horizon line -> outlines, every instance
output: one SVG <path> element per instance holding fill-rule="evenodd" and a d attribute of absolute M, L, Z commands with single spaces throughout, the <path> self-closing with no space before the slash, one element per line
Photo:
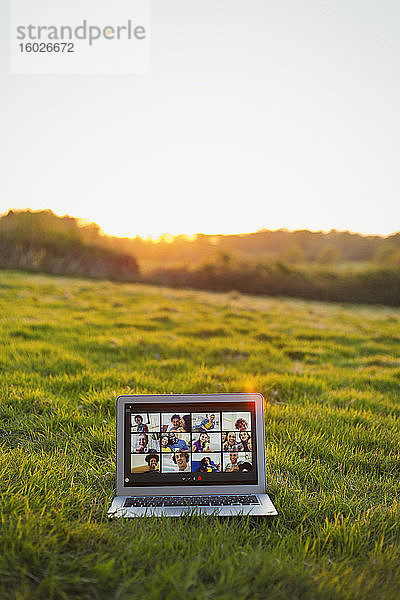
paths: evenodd
<path fill-rule="evenodd" d="M 142 234 L 138 233 L 134 233 L 130 235 L 113 233 L 107 232 L 100 224 L 93 220 L 83 217 L 74 216 L 68 213 L 61 215 L 50 208 L 42 208 L 34 209 L 29 207 L 21 208 L 11 207 L 0 213 L 0 218 L 7 215 L 10 211 L 19 212 L 30 212 L 35 213 L 46 212 L 50 212 L 57 217 L 62 218 L 67 217 L 75 219 L 83 226 L 93 224 L 100 228 L 100 233 L 108 237 L 113 237 L 123 239 L 134 239 L 138 237 L 146 241 L 158 242 L 165 239 L 183 237 L 194 240 L 197 236 L 217 237 L 240 236 L 250 235 L 265 232 L 277 232 L 284 231 L 289 233 L 306 232 L 318 234 L 341 233 L 348 233 L 352 235 L 358 235 L 362 237 L 378 237 L 384 239 L 392 237 L 400 233 L 400 230 L 394 231 L 387 233 L 365 232 L 357 231 L 349 229 L 338 229 L 335 227 L 328 229 L 321 228 L 317 229 L 305 227 L 301 227 L 293 229 L 283 226 L 275 228 L 270 228 L 263 226 L 258 229 L 238 232 L 212 232 L 208 233 L 199 231 L 187 233 L 183 232 L 177 233 L 163 232 L 155 234 L 147 232 Z"/>

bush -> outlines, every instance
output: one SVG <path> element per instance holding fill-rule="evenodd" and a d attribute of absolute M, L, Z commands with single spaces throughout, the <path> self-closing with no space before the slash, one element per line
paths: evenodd
<path fill-rule="evenodd" d="M 218 291 L 238 291 L 243 293 L 298 297 L 313 300 L 381 304 L 400 306 L 400 269 L 374 269 L 354 272 L 337 273 L 327 268 L 321 269 L 296 268 L 281 262 L 265 264 L 257 263 L 232 263 L 228 265 L 214 262 L 205 264 L 196 269 L 164 269 L 155 271 L 146 278 L 148 282 L 177 287 L 188 287 Z"/>
<path fill-rule="evenodd" d="M 119 252 L 106 246 L 97 225 L 91 224 L 83 226 L 79 224 L 78 220 L 71 217 L 58 217 L 50 211 L 42 211 L 36 212 L 26 211 L 10 212 L 0 220 L 0 265 L 4 268 L 12 268 L 45 273 L 103 278 L 121 281 L 134 281 L 139 271 L 136 259 L 132 255 Z"/>

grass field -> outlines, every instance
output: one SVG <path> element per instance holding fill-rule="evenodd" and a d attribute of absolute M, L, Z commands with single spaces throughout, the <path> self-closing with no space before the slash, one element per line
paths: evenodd
<path fill-rule="evenodd" d="M 0 271 L 0 438 L 1 527 L 0 532 L 0 599 L 68 598 L 162 600 L 337 599 L 400 599 L 399 425 L 400 421 L 400 310 L 185 291 Z M 266 399 L 266 446 L 269 489 L 280 516 L 271 522 L 195 518 L 107 522 L 105 514 L 114 492 L 115 399 L 120 393 L 224 392 L 244 390 L 259 390 Z"/>

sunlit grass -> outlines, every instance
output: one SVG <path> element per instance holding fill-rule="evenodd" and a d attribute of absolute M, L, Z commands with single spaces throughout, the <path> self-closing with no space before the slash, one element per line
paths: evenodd
<path fill-rule="evenodd" d="M 165 289 L 152 287 L 30 275 L 2 271 L 0 275 L 0 445 L 1 528 L 0 533 L 0 597 L 5 599 L 70 598 L 210 599 L 399 598 L 400 580 L 399 430 L 400 412 L 400 310 L 377 307 L 361 307 Z M 200 518 L 108 522 L 105 515 L 114 493 L 115 398 L 121 393 L 224 392 L 256 389 L 266 397 L 267 482 L 279 515 L 273 522 L 227 521 Z"/>

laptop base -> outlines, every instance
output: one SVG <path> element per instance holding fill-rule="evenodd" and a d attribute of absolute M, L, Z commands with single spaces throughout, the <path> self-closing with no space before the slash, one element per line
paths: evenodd
<path fill-rule="evenodd" d="M 134 499 L 130 496 L 121 496 L 115 497 L 108 512 L 108 517 L 112 518 L 155 517 L 172 517 L 191 516 L 212 515 L 220 517 L 245 516 L 249 515 L 254 516 L 273 516 L 278 514 L 276 510 L 267 494 L 253 494 L 258 502 L 245 505 L 241 504 L 198 506 L 193 505 L 171 506 L 129 506 Z M 184 499 L 190 501 L 190 496 Z"/>

